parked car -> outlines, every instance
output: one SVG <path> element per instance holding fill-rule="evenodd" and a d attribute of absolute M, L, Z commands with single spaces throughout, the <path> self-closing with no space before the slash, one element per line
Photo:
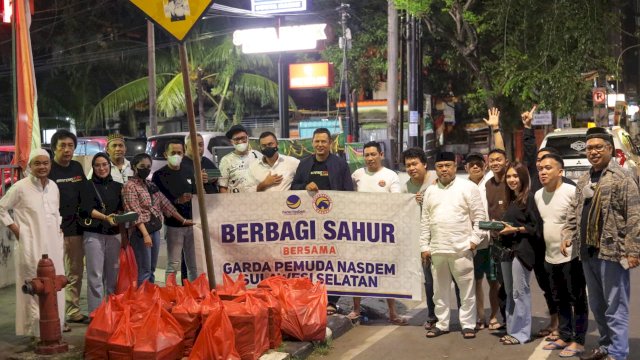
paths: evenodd
<path fill-rule="evenodd" d="M 167 161 L 164 155 L 166 144 L 171 140 L 177 140 L 184 144 L 184 140 L 188 132 L 177 132 L 173 133 L 170 133 L 152 136 L 147 139 L 146 148 L 146 153 L 150 155 L 153 160 L 151 174 L 152 174 L 158 169 L 166 165 Z M 223 146 L 223 147 L 231 145 L 230 141 L 226 137 L 224 133 L 220 132 L 199 132 L 203 138 L 205 146 L 204 156 L 208 158 L 218 165 L 218 160 L 213 154 L 214 152 L 213 148 Z"/>
<path fill-rule="evenodd" d="M 126 152 L 125 157 L 126 159 L 131 160 L 136 154 L 145 152 L 147 139 L 145 138 L 139 138 L 125 137 Z"/>
<path fill-rule="evenodd" d="M 105 136 L 93 136 L 91 137 L 81 137 L 77 138 L 78 142 L 76 148 L 74 152 L 74 156 L 92 156 L 99 152 L 105 152 L 106 149 L 107 139 Z"/>
<path fill-rule="evenodd" d="M 586 156 L 586 136 L 587 128 L 577 128 L 573 129 L 558 129 L 546 135 L 541 144 L 541 147 L 551 147 L 557 149 L 565 162 L 565 176 L 575 181 L 583 174 L 589 170 L 591 166 Z M 615 154 L 615 158 L 621 166 L 639 174 L 640 152 L 638 148 L 633 142 L 628 132 L 618 126 L 607 128 L 614 140 Z"/>

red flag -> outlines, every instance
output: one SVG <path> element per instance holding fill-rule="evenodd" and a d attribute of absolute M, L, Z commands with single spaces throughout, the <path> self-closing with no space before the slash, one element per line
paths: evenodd
<path fill-rule="evenodd" d="M 31 151 L 40 148 L 41 144 L 39 121 L 37 107 L 37 91 L 36 86 L 30 35 L 29 30 L 31 21 L 29 0 L 16 0 L 14 4 L 14 17 L 16 32 L 16 74 L 17 96 L 17 112 L 15 132 L 15 155 L 12 163 L 19 165 L 22 169 L 26 169 Z"/>

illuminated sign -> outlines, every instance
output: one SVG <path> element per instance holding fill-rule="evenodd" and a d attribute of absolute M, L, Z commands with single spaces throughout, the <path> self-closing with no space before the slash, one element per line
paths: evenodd
<path fill-rule="evenodd" d="M 280 27 L 277 32 L 275 27 L 238 30 L 233 33 L 233 41 L 234 45 L 242 47 L 242 52 L 246 54 L 255 53 L 284 52 L 288 51 L 313 50 L 317 48 L 319 40 L 326 40 L 326 36 L 325 32 L 326 24 L 309 24 L 311 25 L 288 26 Z"/>
<path fill-rule="evenodd" d="M 11 0 L 2 0 L 2 22 L 5 23 L 11 23 L 12 13 L 12 4 Z"/>
<path fill-rule="evenodd" d="M 282 13 L 296 12 L 301 11 L 305 11 L 307 6 L 307 0 L 251 0 L 252 8 L 252 12 L 261 14 Z"/>
<path fill-rule="evenodd" d="M 308 89 L 332 87 L 334 78 L 333 69 L 333 64 L 326 62 L 321 62 L 319 63 L 306 63 L 290 64 L 289 69 L 290 89 Z"/>

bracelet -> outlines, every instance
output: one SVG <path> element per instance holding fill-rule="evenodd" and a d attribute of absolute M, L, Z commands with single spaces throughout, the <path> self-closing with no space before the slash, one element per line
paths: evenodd
<path fill-rule="evenodd" d="M 493 134 L 494 133 L 497 133 L 501 131 L 501 129 L 499 128 L 495 128 L 497 129 L 492 129 Z"/>
<path fill-rule="evenodd" d="M 187 219 L 185 219 L 187 218 L 183 219 L 182 225 L 184 225 L 186 223 Z"/>

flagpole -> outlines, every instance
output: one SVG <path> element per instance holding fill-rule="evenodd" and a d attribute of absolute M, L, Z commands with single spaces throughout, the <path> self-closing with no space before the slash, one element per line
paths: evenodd
<path fill-rule="evenodd" d="M 12 73 L 12 83 L 13 103 L 12 103 L 14 123 L 14 144 L 17 144 L 18 114 L 17 116 L 18 110 L 17 87 L 17 63 L 16 59 L 17 53 L 17 44 L 16 13 L 16 1 L 12 1 L 11 4 L 12 9 L 11 20 L 10 18 L 12 31 L 11 33 L 12 55 L 11 59 Z"/>

